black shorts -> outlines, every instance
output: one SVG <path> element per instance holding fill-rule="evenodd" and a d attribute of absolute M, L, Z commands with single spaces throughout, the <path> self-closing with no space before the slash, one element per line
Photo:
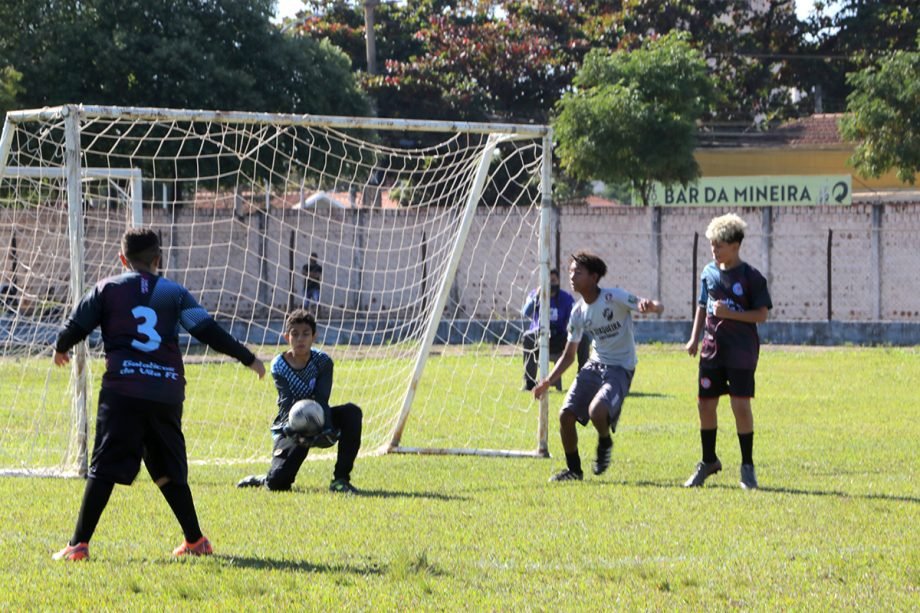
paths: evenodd
<path fill-rule="evenodd" d="M 753 398 L 755 394 L 755 371 L 751 369 L 738 369 L 723 367 L 705 367 L 701 364 L 699 368 L 698 385 L 698 398 L 716 398 L 728 393 L 731 397 L 747 398 Z"/>
<path fill-rule="evenodd" d="M 142 458 L 151 478 L 155 481 L 166 476 L 170 481 L 182 484 L 187 482 L 188 468 L 185 441 L 181 428 L 182 404 L 165 404 L 139 398 L 124 396 L 103 388 L 99 395 L 95 440 L 89 476 L 127 485 L 131 484 L 139 472 Z"/>

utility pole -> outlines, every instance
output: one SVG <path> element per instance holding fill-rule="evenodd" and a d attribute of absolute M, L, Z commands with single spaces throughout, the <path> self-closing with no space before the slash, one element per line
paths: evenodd
<path fill-rule="evenodd" d="M 375 10 L 379 3 L 379 0 L 365 0 L 364 4 L 365 14 L 366 48 L 367 72 L 371 75 L 377 74 L 376 59 L 376 46 L 374 29 L 375 19 Z"/>

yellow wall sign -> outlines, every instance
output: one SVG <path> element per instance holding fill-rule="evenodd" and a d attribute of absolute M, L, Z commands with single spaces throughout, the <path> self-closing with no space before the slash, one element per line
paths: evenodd
<path fill-rule="evenodd" d="M 755 176 L 705 177 L 684 187 L 678 183 L 667 186 L 657 182 L 653 185 L 649 204 L 660 206 L 800 206 L 823 205 L 850 205 L 852 201 L 851 175 L 833 175 L 803 176 L 789 175 L 785 176 Z"/>

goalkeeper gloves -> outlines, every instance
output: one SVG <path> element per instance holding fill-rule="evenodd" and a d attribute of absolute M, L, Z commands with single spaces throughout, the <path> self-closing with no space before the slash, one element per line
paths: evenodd
<path fill-rule="evenodd" d="M 328 448 L 336 444 L 340 438 L 341 432 L 339 429 L 332 427 L 326 428 L 317 434 L 311 436 L 298 433 L 291 430 L 289 426 L 285 425 L 282 429 L 282 433 L 286 436 L 292 439 L 300 446 L 311 448 Z"/>

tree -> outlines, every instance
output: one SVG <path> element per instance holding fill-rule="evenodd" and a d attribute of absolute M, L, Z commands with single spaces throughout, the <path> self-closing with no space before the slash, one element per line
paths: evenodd
<path fill-rule="evenodd" d="M 715 101 L 714 87 L 702 54 L 691 47 L 686 34 L 672 33 L 645 43 L 641 48 L 631 52 L 591 50 L 574 80 L 575 91 L 565 95 L 557 106 L 558 114 L 554 122 L 558 154 L 562 167 L 578 180 L 598 179 L 612 184 L 629 183 L 647 206 L 653 181 L 685 184 L 699 176 L 699 168 L 693 156 L 697 122 Z"/>
<path fill-rule="evenodd" d="M 368 108 L 359 89 L 346 56 L 328 43 L 284 35 L 271 21 L 274 0 L 185 0 L 181 2 L 146 2 L 142 0 L 7 0 L 0 9 L 0 57 L 22 73 L 20 103 L 31 107 L 76 102 L 99 104 L 178 107 L 326 114 L 361 114 Z"/>
<path fill-rule="evenodd" d="M 622 34 L 617 48 L 638 48 L 649 38 L 677 31 L 690 33 L 694 46 L 703 53 L 717 82 L 724 84 L 711 118 L 721 122 L 738 122 L 749 125 L 796 114 L 790 94 L 793 88 L 801 86 L 797 63 L 792 61 L 799 50 L 800 30 L 792 0 L 765 0 L 755 5 L 749 0 L 713 0 L 706 2 L 676 2 L 672 0 L 626 0 L 614 19 L 622 25 Z"/>
<path fill-rule="evenodd" d="M 1 122 L 7 111 L 13 109 L 16 105 L 16 99 L 21 90 L 20 82 L 22 75 L 11 66 L 0 67 L 0 120 Z"/>
<path fill-rule="evenodd" d="M 383 66 L 380 75 L 361 75 L 364 88 L 376 101 L 379 115 L 392 117 L 545 122 L 553 105 L 567 88 L 588 46 L 582 30 L 584 24 L 595 24 L 604 10 L 585 10 L 586 5 L 604 4 L 604 0 L 413 0 L 403 3 L 382 3 L 377 7 L 375 32 L 379 58 Z M 304 19 L 301 32 L 307 37 L 328 38 L 345 50 L 355 66 L 365 68 L 363 2 L 310 1 L 314 14 Z"/>
<path fill-rule="evenodd" d="M 853 89 L 847 100 L 847 113 L 840 122 L 841 133 L 846 139 L 859 142 L 850 161 L 863 176 L 875 177 L 896 168 L 898 179 L 914 185 L 916 175 L 920 168 L 920 52 L 899 50 L 886 54 L 874 65 L 849 75 L 847 80 Z M 916 41 L 920 46 L 920 36 Z"/>
<path fill-rule="evenodd" d="M 887 0 L 831 0 L 815 2 L 815 11 L 807 20 L 803 34 L 803 47 L 808 54 L 820 60 L 808 63 L 807 88 L 820 88 L 824 109 L 836 112 L 843 110 L 850 87 L 846 74 L 868 67 L 882 55 L 895 50 L 913 50 L 920 25 L 916 8 L 910 8 L 909 3 Z"/>

